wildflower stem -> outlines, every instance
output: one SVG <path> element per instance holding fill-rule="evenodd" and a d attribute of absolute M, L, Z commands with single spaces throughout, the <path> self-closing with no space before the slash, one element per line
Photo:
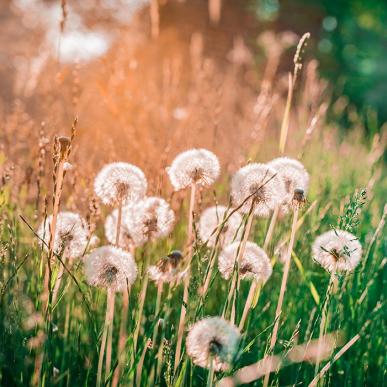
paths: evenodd
<path fill-rule="evenodd" d="M 174 371 L 175 373 L 180 362 L 181 350 L 184 328 L 186 312 L 186 307 L 188 304 L 189 291 L 190 273 L 190 267 L 192 258 L 193 248 L 193 217 L 195 205 L 196 197 L 196 185 L 194 182 L 191 186 L 191 192 L 189 210 L 188 218 L 187 239 L 187 268 L 188 266 L 186 277 L 185 275 L 184 281 L 183 302 L 181 308 L 180 321 L 179 321 L 177 342 L 176 347 L 174 366 Z"/>
<path fill-rule="evenodd" d="M 130 289 L 126 289 L 122 294 L 122 304 L 121 319 L 119 336 L 118 347 L 118 363 L 116 368 L 114 372 L 112 384 L 113 387 L 117 386 L 119 380 L 121 364 L 123 360 L 122 358 L 122 354 L 124 350 L 126 342 L 126 331 L 127 319 L 129 300 L 129 295 Z M 119 200 L 118 207 L 117 219 L 116 238 L 115 243 L 117 247 L 119 247 L 120 237 L 122 218 L 122 209 L 123 205 L 122 200 Z M 109 341 L 108 345 L 112 346 L 112 337 L 109 337 Z"/>
<path fill-rule="evenodd" d="M 163 289 L 163 282 L 161 281 L 160 280 L 157 284 L 157 292 L 155 310 L 155 318 L 158 318 L 158 315 L 160 311 L 161 298 Z M 157 324 L 156 322 L 154 329 L 152 341 L 152 342 L 154 346 L 156 341 L 157 335 Z"/>
<path fill-rule="evenodd" d="M 255 281 L 253 281 L 250 287 L 249 293 L 248 295 L 239 325 L 239 330 L 242 331 L 243 329 L 248 316 L 248 314 L 251 308 L 254 307 L 253 304 L 254 300 L 256 303 L 258 297 L 257 293 L 259 293 L 260 289 L 260 285 Z"/>
<path fill-rule="evenodd" d="M 141 326 L 142 320 L 143 311 L 146 297 L 148 282 L 149 277 L 148 273 L 149 259 L 150 255 L 145 252 L 145 258 L 143 270 L 143 279 L 142 286 L 139 299 L 139 305 L 138 316 L 135 330 L 133 340 L 133 355 L 135 356 L 137 348 L 138 339 Z"/>
<path fill-rule="evenodd" d="M 112 297 L 114 297 L 114 294 L 112 290 L 108 289 L 107 297 L 106 312 L 105 317 L 104 328 L 102 336 L 99 357 L 97 375 L 97 384 L 96 382 L 97 387 L 101 387 L 102 374 L 102 370 L 103 360 L 105 352 L 106 342 L 109 327 L 109 323 L 111 312 L 110 308 L 111 308 L 112 304 L 114 308 L 114 303 L 111 302 Z"/>
<path fill-rule="evenodd" d="M 248 216 L 247 223 L 244 232 L 243 239 L 241 243 L 240 247 L 236 260 L 236 266 L 237 270 L 234 270 L 232 281 L 227 301 L 227 305 L 230 305 L 230 303 L 233 298 L 234 293 L 236 289 L 237 276 L 237 272 L 239 264 L 240 261 L 244 253 L 249 235 L 250 235 L 251 230 L 254 217 L 254 204 L 252 204 L 252 206 Z M 226 306 L 223 313 L 223 318 L 224 316 L 227 308 Z"/>
<path fill-rule="evenodd" d="M 282 279 L 279 297 L 278 301 L 275 315 L 275 319 L 269 350 L 270 353 L 274 348 L 277 341 L 277 338 L 280 321 L 280 316 L 282 312 L 282 307 L 287 284 L 287 280 L 288 278 L 291 261 L 291 254 L 294 246 L 297 223 L 299 210 L 299 206 L 295 206 L 294 209 L 292 226 L 290 239 L 287 252 L 285 259 L 285 264 Z M 266 373 L 263 385 L 264 387 L 268 387 L 269 377 L 270 375 Z"/>
<path fill-rule="evenodd" d="M 322 344 L 322 338 L 325 333 L 327 324 L 329 304 L 331 295 L 334 287 L 335 279 L 335 275 L 332 271 L 330 278 L 326 294 L 325 300 L 322 311 L 322 315 L 319 330 L 319 334 L 317 354 L 316 362 L 315 367 L 315 376 L 318 372 L 321 358 Z"/>
<path fill-rule="evenodd" d="M 266 250 L 269 245 L 271 241 L 278 216 L 279 212 L 279 206 L 276 206 L 273 212 L 270 223 L 265 239 L 263 247 L 263 250 L 267 251 Z"/>

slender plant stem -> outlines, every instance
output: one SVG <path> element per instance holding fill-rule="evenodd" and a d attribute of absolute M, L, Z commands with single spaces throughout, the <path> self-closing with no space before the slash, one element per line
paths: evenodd
<path fill-rule="evenodd" d="M 274 231 L 275 227 L 278 217 L 280 207 L 278 206 L 276 206 L 273 212 L 270 223 L 265 239 L 263 247 L 263 250 L 267 251 L 266 250 L 268 247 L 271 241 Z"/>
<path fill-rule="evenodd" d="M 328 362 L 320 371 L 311 382 L 308 386 L 309 387 L 313 387 L 317 386 L 318 381 L 328 372 L 334 362 L 335 362 L 347 351 L 359 340 L 360 336 L 359 332 L 339 350 L 333 358 L 333 359 Z"/>
<path fill-rule="evenodd" d="M 256 281 L 253 281 L 250 287 L 249 293 L 248 295 L 239 325 L 239 330 L 242 331 L 244 327 L 244 325 L 247 319 L 248 314 L 251 308 L 256 292 L 259 287 Z"/>
<path fill-rule="evenodd" d="M 269 352 L 271 353 L 274 348 L 277 341 L 277 338 L 280 321 L 280 316 L 282 312 L 282 307 L 287 284 L 287 280 L 288 278 L 291 261 L 291 255 L 293 248 L 295 240 L 296 229 L 298 217 L 299 207 L 297 204 L 294 209 L 292 226 L 290 239 L 286 256 L 284 270 L 281 285 L 280 292 L 275 315 L 275 321 L 270 343 Z M 267 387 L 268 385 L 270 374 L 265 375 L 263 386 Z"/>
<path fill-rule="evenodd" d="M 238 274 L 237 272 L 239 269 L 239 263 L 243 256 L 246 246 L 251 230 L 254 217 L 254 205 L 252 205 L 252 207 L 249 213 L 246 227 L 244 231 L 244 234 L 236 260 L 236 269 L 233 274 L 232 281 L 227 301 L 227 305 L 230 305 L 230 303 L 233 298 L 236 287 Z M 227 309 L 226 307 L 223 312 L 223 317 L 224 317 Z"/>
<path fill-rule="evenodd" d="M 119 335 L 118 346 L 118 352 L 117 350 L 118 358 L 118 363 L 116 368 L 114 371 L 112 385 L 114 387 L 118 385 L 120 374 L 120 370 L 123 360 L 124 362 L 123 355 L 127 337 L 126 332 L 128 308 L 129 304 L 129 299 L 130 289 L 126 289 L 122 294 L 122 302 L 121 319 Z M 116 238 L 115 243 L 117 247 L 119 247 L 121 230 L 122 216 L 122 210 L 123 204 L 121 199 L 118 204 L 117 220 L 116 233 Z M 112 336 L 109 336 L 108 347 L 112 345 Z"/>
<path fill-rule="evenodd" d="M 292 100 L 293 94 L 293 89 L 294 87 L 292 75 L 289 72 L 288 81 L 288 92 L 286 104 L 282 123 L 281 128 L 280 136 L 279 149 L 280 153 L 283 154 L 285 150 L 286 145 L 289 126 L 289 118 Z"/>
<path fill-rule="evenodd" d="M 145 258 L 143 272 L 143 279 L 142 286 L 139 298 L 139 306 L 138 315 L 137 319 L 136 326 L 133 338 L 133 356 L 135 357 L 140 330 L 141 329 L 143 312 L 146 296 L 148 284 L 149 275 L 148 273 L 149 259 L 149 254 L 145 253 Z"/>
<path fill-rule="evenodd" d="M 163 288 L 163 282 L 161 281 L 160 280 L 157 284 L 157 292 L 155 310 L 155 318 L 158 318 L 158 315 L 160 311 L 161 299 Z M 156 343 L 157 335 L 157 322 L 155 323 L 152 341 L 153 345 L 157 344 Z"/>
<path fill-rule="evenodd" d="M 96 382 L 97 387 L 101 387 L 102 375 L 102 370 L 103 360 L 105 352 L 106 342 L 108 331 L 109 320 L 110 312 L 109 308 L 111 307 L 111 298 L 113 297 L 114 293 L 109 289 L 108 288 L 107 299 L 106 310 L 104 326 L 101 342 L 98 365 L 97 376 L 97 384 Z"/>
<path fill-rule="evenodd" d="M 254 280 L 251 284 L 248 296 L 246 301 L 241 320 L 239 325 L 239 329 L 242 330 L 243 328 L 249 312 L 251 308 L 257 288 L 257 284 Z M 265 239 L 263 249 L 265 252 L 272 238 L 274 230 L 278 216 L 279 210 L 279 206 L 276 206 L 273 212 L 268 230 Z"/>
<path fill-rule="evenodd" d="M 60 287 L 61 282 L 64 274 L 64 265 L 63 265 L 60 263 L 59 271 L 58 272 L 55 283 L 52 296 L 52 304 L 55 305 Z M 63 259 L 64 261 L 64 258 Z"/>
<path fill-rule="evenodd" d="M 190 267 L 192 259 L 193 251 L 193 217 L 195 205 L 196 197 L 196 185 L 194 182 L 191 186 L 191 194 L 190 199 L 188 219 L 187 238 L 187 247 L 188 251 L 187 258 L 187 264 L 188 270 L 184 280 L 183 302 L 181 308 L 180 318 L 178 328 L 178 332 L 176 348 L 175 354 L 174 369 L 175 373 L 180 362 L 182 341 L 184 332 L 185 319 L 186 315 L 186 307 L 188 304 L 189 291 L 190 273 Z"/>
<path fill-rule="evenodd" d="M 105 368 L 106 366 L 105 375 L 105 379 L 109 376 L 111 368 L 112 352 L 112 342 L 113 324 L 114 320 L 115 298 L 115 294 L 113 291 L 111 297 L 107 300 L 111 303 L 109 304 L 108 327 L 107 344 L 106 349 L 106 361 Z"/>
<path fill-rule="evenodd" d="M 328 286 L 326 293 L 325 301 L 323 307 L 320 325 L 319 330 L 319 334 L 317 354 L 316 362 L 315 367 L 315 375 L 317 374 L 319 369 L 321 358 L 321 352 L 323 341 L 323 335 L 325 334 L 327 323 L 328 311 L 329 309 L 330 297 L 333 290 L 335 278 L 335 274 L 331 272 L 331 274 Z"/>

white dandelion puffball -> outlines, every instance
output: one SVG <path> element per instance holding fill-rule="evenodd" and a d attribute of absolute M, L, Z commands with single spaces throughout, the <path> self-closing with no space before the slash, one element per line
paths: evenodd
<path fill-rule="evenodd" d="M 338 230 L 331 230 L 316 238 L 316 239 L 312 247 L 313 259 L 318 263 L 326 270 L 332 273 L 337 272 L 349 272 L 354 270 L 361 260 L 362 252 L 362 246 L 356 237 L 352 234 L 346 231 Z"/>
<path fill-rule="evenodd" d="M 182 253 L 178 250 L 174 250 L 169 255 L 165 257 L 160 259 L 156 265 L 150 266 L 148 270 L 150 279 L 158 283 L 165 283 L 178 282 L 184 277 L 187 272 L 187 270 L 182 271 L 180 268 L 183 257 Z"/>
<path fill-rule="evenodd" d="M 114 162 L 103 167 L 96 177 L 94 183 L 94 189 L 96 194 L 104 204 L 113 206 L 117 205 L 121 200 L 123 204 L 133 201 L 141 199 L 145 196 L 147 189 L 147 181 L 143 172 L 137 167 L 131 164 L 123 162 Z"/>
<path fill-rule="evenodd" d="M 276 170 L 283 179 L 285 184 L 285 188 L 289 198 L 288 201 L 292 199 L 295 189 L 299 189 L 303 190 L 306 196 L 309 186 L 309 175 L 302 163 L 297 160 L 286 157 L 279 157 L 266 164 Z"/>
<path fill-rule="evenodd" d="M 228 215 L 233 210 L 228 209 L 224 206 L 214 206 L 206 209 L 201 215 L 199 223 L 199 234 L 200 238 L 203 242 L 207 242 L 208 247 L 209 246 L 214 248 L 218 234 L 217 228 L 225 219 L 226 210 Z M 241 239 L 242 227 L 242 217 L 238 212 L 234 212 L 228 219 L 221 230 L 221 234 L 219 237 L 219 241 L 220 245 L 227 245 L 235 241 L 239 241 Z"/>
<path fill-rule="evenodd" d="M 132 245 L 136 245 L 131 235 L 131 233 L 128 227 L 128 221 L 133 214 L 134 205 L 129 205 L 122 208 L 122 215 L 121 220 L 119 242 L 119 246 L 124 248 L 128 248 Z M 116 244 L 117 225 L 118 213 L 118 209 L 114 209 L 106 218 L 104 227 L 105 229 L 105 235 L 107 240 L 112 244 Z"/>
<path fill-rule="evenodd" d="M 56 254 L 63 254 L 63 258 L 77 258 L 83 255 L 88 243 L 89 232 L 87 223 L 79 214 L 65 211 L 65 212 L 58 212 L 55 232 L 53 249 Z M 52 214 L 41 224 L 37 232 L 38 236 L 45 242 L 45 249 L 49 244 L 51 231 L 50 230 L 52 219 Z"/>
<path fill-rule="evenodd" d="M 197 322 L 191 327 L 187 336 L 186 343 L 187 353 L 191 358 L 194 364 L 204 368 L 211 368 L 211 365 L 215 371 L 225 371 L 229 369 L 238 350 L 240 339 L 240 335 L 239 331 L 234 325 L 222 318 L 218 317 L 208 317 Z"/>
<path fill-rule="evenodd" d="M 124 219 L 124 222 L 136 246 L 140 246 L 149 241 L 167 236 L 171 231 L 173 227 L 175 219 L 174 213 L 167 202 L 164 199 L 156 197 L 149 197 L 133 205 L 131 211 L 131 215 Z"/>
<path fill-rule="evenodd" d="M 256 244 L 252 242 L 247 242 L 243 255 L 240 259 L 239 266 L 239 273 L 242 279 L 248 279 L 263 283 L 264 283 L 268 280 L 272 273 L 272 266 L 270 260 L 264 250 L 262 249 Z M 218 269 L 224 279 L 228 279 L 232 276 L 240 244 L 239 242 L 235 242 L 223 249 L 218 260 Z"/>
<path fill-rule="evenodd" d="M 183 189 L 195 183 L 196 184 L 204 186 L 209 186 L 213 184 L 220 174 L 220 165 L 217 156 L 213 153 L 205 149 L 192 149 L 179 154 L 173 161 L 170 167 L 167 168 L 167 172 L 169 176 L 171 183 L 176 191 Z"/>
<path fill-rule="evenodd" d="M 253 163 L 243 167 L 236 172 L 231 181 L 231 194 L 234 206 L 237 207 L 242 206 L 240 210 L 243 213 L 249 213 L 254 203 L 254 215 L 262 217 L 266 217 L 270 216 L 271 211 L 283 202 L 286 197 L 285 185 L 283 179 L 279 175 L 277 171 L 270 167 L 264 164 Z"/>
<path fill-rule="evenodd" d="M 109 289 L 115 292 L 123 291 L 133 284 L 137 275 L 137 267 L 132 254 L 119 248 L 112 246 L 104 246 L 96 249 L 85 258 L 85 263 L 84 267 L 86 279 L 90 285 Z"/>

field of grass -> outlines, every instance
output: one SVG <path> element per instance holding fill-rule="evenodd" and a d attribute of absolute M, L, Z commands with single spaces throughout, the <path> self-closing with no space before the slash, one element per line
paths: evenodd
<path fill-rule="evenodd" d="M 58 68 L 50 62 L 31 94 L 14 102 L 11 112 L 1 108 L 0 159 L 0 384 L 6 386 L 82 386 L 97 385 L 146 386 L 232 386 L 237 384 L 284 386 L 383 386 L 385 377 L 386 337 L 385 313 L 386 257 L 385 220 L 386 214 L 385 133 L 374 122 L 366 135 L 360 115 L 342 98 L 333 104 L 329 99 L 329 86 L 318 78 L 316 61 L 308 61 L 298 68 L 292 103 L 288 103 L 288 76 L 275 75 L 284 46 L 266 53 L 269 57 L 261 80 L 253 71 L 251 63 L 234 62 L 223 67 L 215 60 L 208 60 L 192 48 L 189 60 L 181 52 L 171 61 L 163 56 L 153 75 L 140 80 L 131 68 L 124 83 L 117 68 L 130 68 L 124 40 L 120 49 L 110 54 L 110 60 L 93 67 Z M 199 237 L 199 217 L 208 206 L 225 205 L 230 211 L 239 210 L 230 195 L 231 179 L 238 169 L 250 163 L 267 163 L 282 155 L 301 161 L 310 175 L 310 187 L 294 224 L 294 205 L 286 215 L 279 216 L 266 251 L 273 267 L 272 275 L 255 295 L 254 304 L 241 331 L 238 346 L 226 369 L 220 372 L 198 366 L 187 352 L 186 337 L 191 327 L 204 318 L 218 316 L 239 325 L 252 281 L 240 280 L 236 264 L 233 271 L 238 286 L 220 276 L 217 261 L 222 249 L 220 245 L 222 227 L 227 227 L 227 217 L 213 232 L 220 237 L 214 248 Z M 139 247 L 124 246 L 134 254 L 137 267 L 137 279 L 125 292 L 116 292 L 112 329 L 105 328 L 109 295 L 106 289 L 88 284 L 84 262 L 96 248 L 110 244 L 104 230 L 105 219 L 114 208 L 103 204 L 93 188 L 94 179 L 105 163 L 124 161 L 141 167 L 148 180 L 147 195 L 165 198 L 175 214 L 175 223 L 168 236 L 150 241 Z M 193 210 L 189 187 L 174 193 L 165 169 L 179 153 L 195 147 L 208 148 L 220 158 L 220 177 L 210 187 L 197 187 Z M 331 229 L 349 231 L 362 245 L 361 261 L 352 272 L 338 272 L 332 276 L 313 260 L 312 247 L 316 237 Z M 76 259 L 65 259 L 64 250 L 56 251 L 49 240 L 44 245 L 38 234 L 39 225 L 57 211 L 74 211 L 87 221 L 88 239 L 86 250 Z M 187 270 L 183 279 L 160 286 L 148 276 L 149 265 L 155 265 L 174 250 L 181 250 L 183 258 L 178 269 Z M 242 216 L 240 229 L 249 241 L 263 247 L 272 218 Z M 289 275 L 279 319 L 276 310 L 287 257 L 290 263 Z M 98 380 L 99 359 L 106 334 L 111 366 L 102 358 L 102 381 Z M 58 153 L 58 135 L 67 135 L 71 143 L 71 154 Z M 344 133 L 337 128 L 345 109 L 353 128 Z M 145 72 L 150 71 L 141 49 L 137 65 Z M 61 163 L 66 160 L 73 166 L 65 171 L 61 185 Z M 68 131 L 69 115 L 74 114 L 80 120 Z M 266 40 L 280 42 L 285 36 L 265 35 Z M 270 345 L 275 324 L 279 325 L 277 341 Z M 150 42 L 147 53 L 161 55 Z M 214 346 L 212 356 L 220 355 L 221 348 Z M 186 315 L 179 333 L 182 308 Z M 181 358 L 175 358 L 181 338 Z M 206 278 L 209 286 L 203 296 Z M 30 118 L 28 108 L 36 115 Z"/>
<path fill-rule="evenodd" d="M 353 273 L 338 277 L 338 288 L 327 306 L 327 332 L 337 333 L 336 348 L 322 361 L 321 366 L 330 360 L 347 341 L 359 334 L 358 339 L 329 369 L 321 382 L 325 385 L 383 385 L 385 354 L 383 308 L 384 297 L 383 292 L 385 241 L 383 237 L 385 212 L 384 203 L 385 182 L 382 178 L 379 157 L 372 157 L 380 151 L 377 144 L 368 149 L 353 135 L 323 146 L 325 139 L 321 134 L 308 147 L 302 159 L 311 175 L 311 188 L 305 205 L 300 214 L 300 226 L 297 232 L 275 353 L 286 353 L 296 346 L 318 337 L 321 315 L 327 292 L 330 275 L 312 260 L 311 246 L 316 235 L 333 228 L 347 229 L 358 237 L 363 247 L 363 256 L 360 264 Z M 39 247 L 37 239 L 32 230 L 36 230 L 33 206 L 25 204 L 24 187 L 20 186 L 16 198 L 12 193 L 12 180 L 4 176 L 1 191 L 1 378 L 3 385 L 20 385 L 40 383 L 44 385 L 91 385 L 95 383 L 99 348 L 105 312 L 106 291 L 88 285 L 85 280 L 82 259 L 77 260 L 64 275 L 57 301 L 46 315 L 41 298 L 47 253 Z M 182 296 L 182 285 L 164 286 L 159 314 L 155 315 L 157 286 L 151 281 L 147 285 L 144 309 L 139 315 L 139 296 L 144 279 L 146 256 L 153 263 L 174 249 L 184 250 L 188 194 L 178 210 L 178 222 L 169 238 L 148 244 L 135 250 L 139 276 L 130 293 L 125 358 L 121 382 L 123 386 L 133 383 L 145 385 L 204 385 L 213 381 L 207 381 L 208 371 L 194 365 L 184 353 L 176 373 L 173 365 Z M 279 242 L 288 240 L 292 216 L 286 216 L 278 222 L 268 253 L 275 263 L 272 276 L 264 287 L 243 331 L 239 354 L 228 372 L 214 375 L 217 380 L 263 358 L 268 349 L 283 268 L 274 252 Z M 221 316 L 231 285 L 215 271 L 205 300 L 198 296 L 212 252 L 199 239 L 195 238 L 186 327 L 206 316 Z M 307 384 L 314 378 L 315 366 L 307 361 L 296 364 L 289 362 L 271 375 L 273 385 Z M 268 225 L 268 220 L 256 219 L 249 239 L 262 246 Z M 121 297 L 117 295 L 113 334 L 113 368 L 117 363 L 116 344 L 120 322 Z M 248 291 L 248 282 L 242 282 L 236 297 L 236 317 L 239 321 Z M 228 177 L 223 177 L 221 185 L 215 184 L 217 199 L 227 205 Z M 214 194 L 203 189 L 201 206 L 214 203 Z M 138 347 L 133 349 L 133 333 L 140 323 Z M 102 221 L 95 230 L 105 245 Z M 250 154 L 251 160 L 263 161 L 259 155 Z M 54 274 L 60 265 L 57 259 L 53 261 Z M 157 328 L 156 342 L 151 341 L 156 324 Z M 194 220 L 198 219 L 200 210 L 196 208 Z"/>

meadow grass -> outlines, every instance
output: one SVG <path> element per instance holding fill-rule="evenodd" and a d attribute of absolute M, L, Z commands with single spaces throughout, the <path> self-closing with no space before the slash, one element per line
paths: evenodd
<path fill-rule="evenodd" d="M 287 352 L 297 345 L 318 338 L 320 322 L 330 276 L 311 259 L 311 246 L 316 235 L 333 228 L 346 229 L 359 237 L 364 249 L 362 260 L 355 272 L 339 278 L 338 289 L 329 299 L 327 306 L 327 332 L 341 332 L 340 346 L 359 333 L 359 338 L 339 359 L 330 366 L 321 383 L 325 385 L 383 385 L 385 355 L 383 307 L 384 298 L 383 287 L 385 278 L 384 195 L 386 183 L 380 175 L 381 162 L 369 156 L 375 149 L 368 149 L 354 134 L 340 143 L 335 140 L 325 147 L 323 135 L 310 142 L 303 159 L 311 176 L 311 187 L 307 203 L 300 213 L 300 224 L 292 253 L 291 266 L 274 353 Z M 30 204 L 23 205 L 23 185 L 16 197 L 11 194 L 12 180 L 4 183 L 1 190 L 1 314 L 0 377 L 3 385 L 41 384 L 46 385 L 95 385 L 100 336 L 103 330 L 106 298 L 105 291 L 88 286 L 84 278 L 81 259 L 66 269 L 56 304 L 51 306 L 51 318 L 47 319 L 41 299 L 47 255 L 38 244 L 38 240 L 26 223 L 34 229 L 34 207 Z M 186 217 L 189 195 L 180 207 L 179 221 L 170 237 L 135 250 L 140 274 L 129 295 L 128 338 L 120 383 L 124 385 L 205 385 L 210 383 L 207 370 L 194 366 L 185 354 L 184 339 L 182 360 L 174 373 L 174 354 L 184 286 L 164 286 L 159 313 L 155 315 L 157 285 L 149 281 L 143 312 L 139 315 L 139 295 L 142 284 L 145 256 L 153 263 L 173 249 L 182 249 L 185 243 Z M 275 263 L 273 275 L 261 291 L 257 306 L 250 314 L 244 328 L 239 354 L 231 370 L 225 374 L 215 373 L 217 380 L 263 358 L 268 351 L 283 268 L 275 248 L 289 238 L 291 215 L 278 221 L 268 253 Z M 204 300 L 197 293 L 205 276 L 211 252 L 196 236 L 194 243 L 186 321 L 186 327 L 205 316 L 221 316 L 228 295 L 229 283 L 221 278 L 216 267 Z M 270 382 L 275 385 L 309 384 L 315 375 L 315 366 L 309 362 L 290 363 L 271 375 Z M 249 240 L 263 246 L 269 220 L 258 219 L 254 223 Z M 243 281 L 236 297 L 236 316 L 240 318 L 250 285 Z M 117 347 L 120 313 L 115 313 L 113 347 L 113 370 L 117 365 Z M 227 182 L 215 185 L 218 199 L 227 203 Z M 137 346 L 133 353 L 133 337 L 137 324 L 141 324 Z M 201 192 L 205 205 L 213 203 L 211 192 Z M 58 258 L 53 265 L 54 278 L 59 268 Z M 122 298 L 117 296 L 116 310 L 120 312 Z M 334 356 L 338 349 L 321 362 L 321 367 Z M 96 231 L 103 241 L 103 230 L 99 224 Z M 42 361 L 40 375 L 36 374 L 40 357 Z M 259 155 L 250 154 L 251 158 L 264 162 Z M 195 211 L 194 234 L 199 211 Z"/>

